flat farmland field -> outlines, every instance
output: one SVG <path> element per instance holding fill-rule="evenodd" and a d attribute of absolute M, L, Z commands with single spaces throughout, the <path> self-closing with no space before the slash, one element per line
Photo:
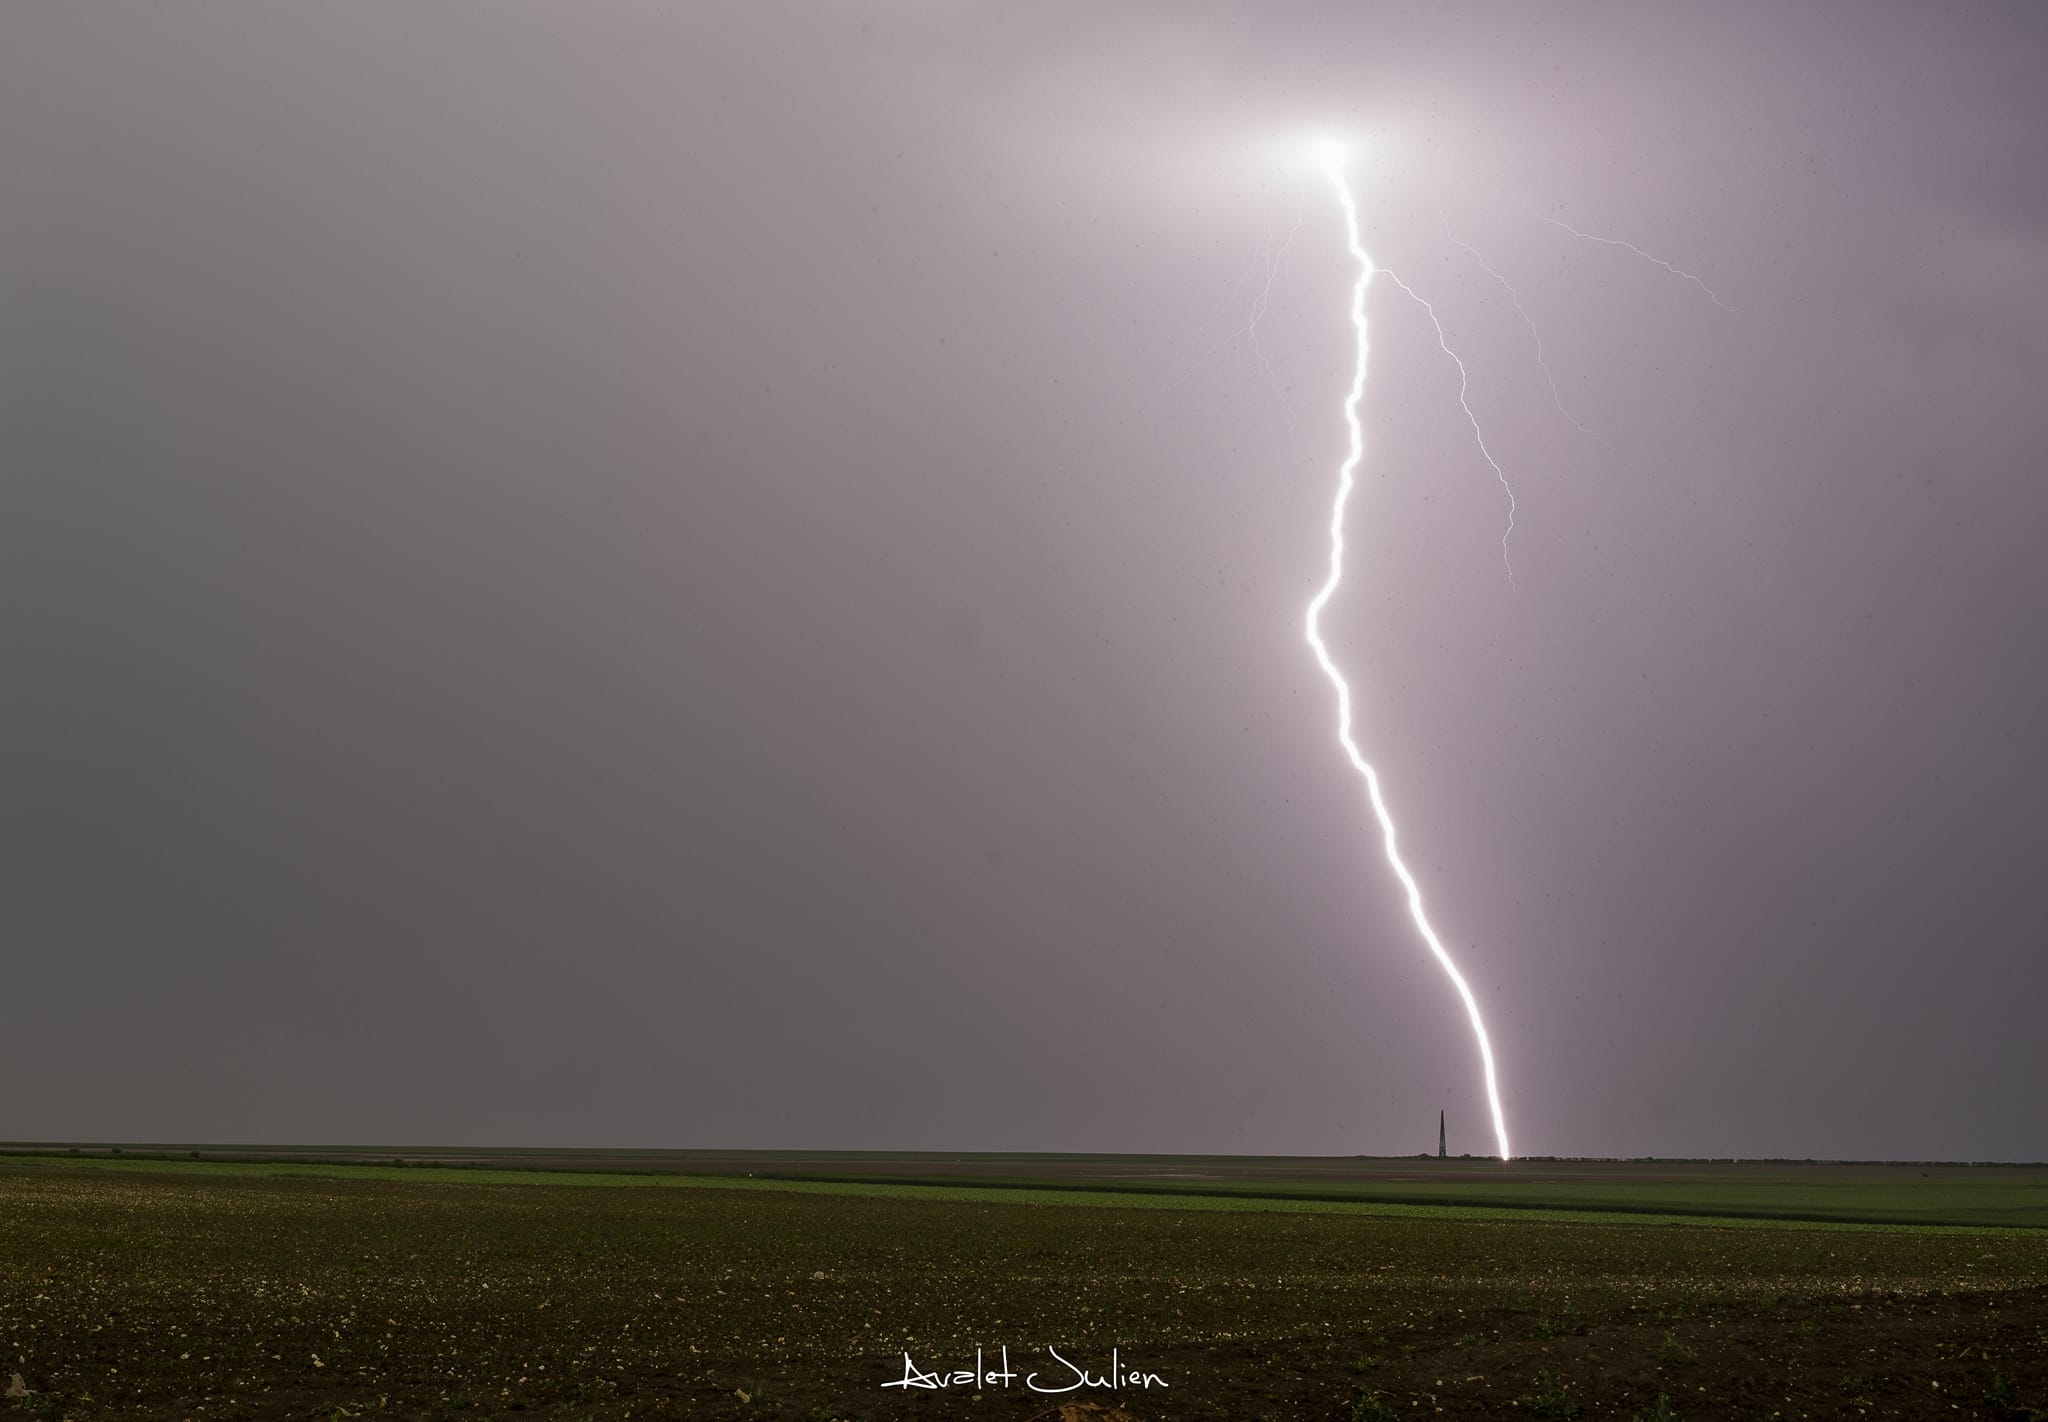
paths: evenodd
<path fill-rule="evenodd" d="M 475 1152 L 466 1167 L 0 1157 L 0 1373 L 20 1417 L 313 1418 L 980 1418 L 1065 1422 L 1192 1418 L 2048 1416 L 2048 1231 L 2015 1226 L 2040 1218 L 2042 1173 L 2007 1168 L 1615 1165 L 1414 1161 L 1274 1163 L 1093 1157 L 832 1157 L 809 1178 L 787 1158 L 727 1157 L 723 1176 L 635 1155 L 631 1174 L 510 1169 L 596 1158 Z M 1948 1225 L 1849 1222 L 1961 1213 L 1986 1222 Z M 1429 1203 L 1462 1185 L 1490 1204 Z"/>

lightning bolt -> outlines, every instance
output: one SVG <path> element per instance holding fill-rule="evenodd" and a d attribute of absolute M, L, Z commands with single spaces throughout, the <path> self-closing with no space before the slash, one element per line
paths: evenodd
<path fill-rule="evenodd" d="M 1306 636 L 1318 662 L 1337 694 L 1339 742 L 1354 767 L 1363 777 L 1382 832 L 1386 858 L 1406 891 L 1409 913 L 1429 949 L 1452 982 L 1467 1011 L 1478 1044 L 1501 1160 L 1510 1159 L 1510 1147 L 1497 1084 L 1493 1054 L 1476 998 L 1427 919 L 1418 884 L 1398 854 L 1396 828 L 1385 801 L 1377 772 L 1362 754 L 1353 737 L 1351 692 L 1320 633 L 1320 616 L 1343 580 L 1345 517 L 1365 448 L 1359 406 L 1365 386 L 1369 346 L 1365 307 L 1368 286 L 1377 268 L 1362 245 L 1357 206 L 1338 159 L 1332 156 L 1324 162 L 1344 215 L 1349 252 L 1358 264 L 1359 274 L 1351 295 L 1350 316 L 1356 335 L 1355 365 L 1344 407 L 1350 448 L 1339 470 L 1338 488 L 1330 520 L 1330 554 L 1328 578 L 1307 609 Z"/>
<path fill-rule="evenodd" d="M 1423 307 L 1436 332 L 1440 347 L 1456 365 L 1460 376 L 1459 402 L 1472 429 L 1481 454 L 1495 473 L 1507 496 L 1508 502 L 1507 522 L 1501 538 L 1501 552 L 1510 582 L 1514 581 L 1513 567 L 1508 551 L 1508 541 L 1514 527 L 1517 504 L 1514 492 L 1501 466 L 1486 446 L 1481 428 L 1468 400 L 1469 378 L 1464 362 L 1449 345 L 1440 320 L 1432 304 L 1417 293 L 1392 270 L 1382 267 L 1375 269 L 1383 273 L 1404 293 Z"/>
<path fill-rule="evenodd" d="M 1251 317 L 1244 332 L 1250 339 L 1255 358 L 1265 368 L 1272 391 L 1288 414 L 1290 427 L 1293 423 L 1293 410 L 1278 382 L 1277 377 L 1259 342 L 1257 328 L 1270 306 L 1273 286 L 1282 262 L 1302 224 L 1302 206 L 1298 204 L 1293 224 L 1267 267 L 1265 284 L 1254 304 Z"/>
<path fill-rule="evenodd" d="M 1269 310 L 1278 273 L 1303 221 L 1303 207 L 1298 201 L 1293 223 L 1276 248 L 1269 219 L 1265 220 L 1245 271 L 1238 277 L 1223 305 L 1197 328 L 1197 335 L 1213 326 L 1239 299 L 1247 282 L 1257 277 L 1261 278 L 1258 290 L 1254 293 L 1245 325 L 1235 327 L 1215 339 L 1175 379 L 1185 379 L 1226 345 L 1242 337 L 1248 339 L 1255 362 L 1266 372 L 1269 390 L 1287 414 L 1290 426 L 1295 422 L 1293 408 L 1280 385 L 1276 372 L 1259 341 L 1258 328 Z"/>
<path fill-rule="evenodd" d="M 1734 309 L 1719 298 L 1699 277 L 1645 251 L 1639 247 L 1625 240 L 1603 237 L 1581 231 L 1556 219 L 1538 214 L 1540 220 L 1585 240 L 1626 249 L 1699 287 L 1717 307 L 1732 313 Z"/>
<path fill-rule="evenodd" d="M 1513 285 L 1489 264 L 1476 248 L 1460 239 L 1454 234 L 1439 201 L 1437 211 L 1443 225 L 1446 239 L 1464 251 L 1508 292 L 1513 308 L 1530 330 L 1534 341 L 1536 362 L 1545 376 L 1555 406 L 1561 415 L 1584 434 L 1594 434 L 1564 406 L 1551 371 L 1545 359 L 1540 332 L 1532 318 L 1523 306 Z"/>

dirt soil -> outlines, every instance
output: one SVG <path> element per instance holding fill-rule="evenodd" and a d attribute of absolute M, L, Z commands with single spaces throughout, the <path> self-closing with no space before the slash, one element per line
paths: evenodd
<path fill-rule="evenodd" d="M 6 1418 L 436 1419 L 685 1417 L 850 1422 L 979 1417 L 1009 1422 L 1149 1422 L 1153 1419 L 1662 1418 L 2048 1418 L 2048 1233 L 1580 1223 L 956 1201 L 672 1185 L 530 1185 L 128 1172 L 19 1164 L 0 1169 L 0 1390 Z M 900 1387 L 906 1351 L 925 1374 L 974 1368 L 977 1343 L 992 1366 L 1006 1344 L 1016 1376 L 932 1389 Z M 1074 1382 L 1047 1343 L 1102 1382 L 1114 1352 L 1126 1376 L 1055 1394 L 1031 1389 Z"/>

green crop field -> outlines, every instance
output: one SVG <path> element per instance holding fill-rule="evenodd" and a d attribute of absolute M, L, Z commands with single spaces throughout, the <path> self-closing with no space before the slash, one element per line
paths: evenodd
<path fill-rule="evenodd" d="M 22 1380 L 7 1408 L 24 1417 L 564 1417 L 1140 1419 L 1158 1418 L 1655 1417 L 2048 1417 L 2048 1230 L 1852 1221 L 1964 1215 L 2012 1225 L 2040 1219 L 2039 1174 L 1895 1167 L 1527 1166 L 1519 1177 L 1482 1162 L 1384 1162 L 1274 1163 L 1087 1157 L 690 1158 L 738 1178 L 676 1174 L 677 1156 L 635 1157 L 634 1173 L 556 1173 L 508 1152 L 478 1153 L 462 1168 L 354 1163 L 0 1157 L 0 1376 Z M 1715 1207 L 1762 1215 L 1772 1206 L 1830 1221 L 1712 1219 Z M 1489 1203 L 1474 1209 L 1427 1198 L 1439 1190 Z M 766 1180 L 769 1172 L 853 1179 Z M 1358 1198 L 1369 1185 L 1408 1199 Z"/>
<path fill-rule="evenodd" d="M 208 1146 L 125 1150 L 103 1145 L 69 1152 L 76 1163 L 106 1167 L 199 1170 L 249 1167 L 418 1180 L 418 1165 L 460 1167 L 469 1180 L 572 1182 L 624 1186 L 723 1179 L 736 1184 L 767 1181 L 1017 1190 L 1130 1196 L 1132 1205 L 1154 1203 L 1163 1195 L 1241 1198 L 1252 1208 L 1351 1203 L 1785 1222 L 2048 1227 L 2048 1166 L 1796 1162 L 1519 1160 L 1507 1165 L 1485 1158 L 1227 1157 L 820 1152 L 640 1151 L 580 1152 L 540 1149 L 301 1147 Z"/>

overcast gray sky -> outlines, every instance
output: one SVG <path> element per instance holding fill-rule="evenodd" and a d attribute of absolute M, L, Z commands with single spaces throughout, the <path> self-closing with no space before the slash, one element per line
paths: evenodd
<path fill-rule="evenodd" d="M 1459 377 L 1419 307 L 1377 280 L 1351 571 L 1326 623 L 1431 911 L 1488 1016 L 1515 1146 L 1526 1153 L 2048 1157 L 2043 1078 L 2048 529 L 2048 11 L 2035 4 L 981 4 L 13 3 L 0 12 L 0 1138 L 1378 1153 L 1423 1149 L 1445 1107 L 1454 1151 L 1491 1149 L 1476 1051 L 1457 1000 L 1410 927 L 1302 631 L 1343 449 L 1352 270 L 1333 193 L 1285 144 L 1312 128 L 1350 134 L 1367 247 L 1436 307 L 1519 508 L 1503 567 L 1507 499 L 1458 408 Z"/>

